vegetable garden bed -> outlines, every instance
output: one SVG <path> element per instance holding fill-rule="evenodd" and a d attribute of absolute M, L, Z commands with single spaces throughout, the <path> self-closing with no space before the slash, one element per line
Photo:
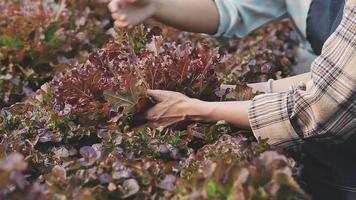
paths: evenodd
<path fill-rule="evenodd" d="M 308 198 L 295 179 L 296 162 L 279 152 L 270 150 L 265 141 L 256 141 L 249 131 L 240 130 L 222 121 L 217 123 L 199 122 L 187 122 L 168 128 L 152 129 L 145 125 L 143 113 L 155 103 L 146 96 L 146 89 L 158 89 L 178 91 L 192 97 L 210 101 L 247 100 L 256 95 L 245 83 L 266 81 L 270 78 L 289 77 L 298 41 L 288 21 L 266 27 L 241 40 L 218 41 L 207 36 L 181 32 L 152 22 L 129 31 L 120 30 L 114 31 L 104 0 L 74 0 L 70 1 L 40 0 L 30 0 L 14 1 L 6 0 L 0 2 L 0 92 L 2 109 L 0 115 L 0 199 L 300 199 Z M 235 85 L 236 89 L 220 89 L 221 84 Z"/>

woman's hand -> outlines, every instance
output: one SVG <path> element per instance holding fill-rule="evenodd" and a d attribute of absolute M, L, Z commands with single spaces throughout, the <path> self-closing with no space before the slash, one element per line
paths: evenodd
<path fill-rule="evenodd" d="M 196 106 L 202 101 L 195 99 L 190 98 L 182 94 L 177 92 L 158 90 L 148 90 L 147 92 L 148 96 L 152 97 L 157 103 L 154 107 L 147 111 L 145 118 L 149 121 L 149 125 L 153 127 L 157 127 L 161 126 L 166 127 L 185 120 L 190 119 L 194 120 L 194 114 L 199 106 Z"/>
<path fill-rule="evenodd" d="M 151 127 L 157 127 L 161 126 L 166 127 L 185 120 L 202 121 L 216 121 L 223 120 L 239 127 L 249 129 L 250 127 L 248 116 L 248 112 L 251 102 L 249 101 L 214 102 L 207 102 L 196 99 L 190 98 L 182 94 L 177 92 L 158 90 L 148 90 L 147 94 L 153 98 L 157 103 L 154 107 L 147 111 L 145 116 Z"/>
<path fill-rule="evenodd" d="M 130 28 L 137 25 L 141 23 L 147 19 L 153 16 L 155 12 L 155 8 L 154 3 L 150 0 L 113 0 L 109 3 L 108 7 L 111 13 L 112 17 L 115 21 L 114 23 L 116 27 L 122 28 L 126 28 L 126 27 Z"/>
<path fill-rule="evenodd" d="M 192 32 L 210 33 L 212 34 L 217 31 L 219 22 L 219 13 L 214 1 L 210 0 L 113 0 L 109 3 L 108 7 L 115 22 L 115 26 L 121 28 L 132 27 L 141 23 L 151 17 L 161 22 L 179 29 Z"/>

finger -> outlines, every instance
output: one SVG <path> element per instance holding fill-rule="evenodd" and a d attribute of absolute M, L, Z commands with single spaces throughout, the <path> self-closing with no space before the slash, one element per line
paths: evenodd
<path fill-rule="evenodd" d="M 132 30 L 134 27 L 134 26 L 130 24 L 127 26 L 127 30 L 128 28 L 131 32 Z"/>
<path fill-rule="evenodd" d="M 108 5 L 108 7 L 109 11 L 113 13 L 118 11 L 119 9 L 119 1 L 121 0 L 112 0 Z"/>
<path fill-rule="evenodd" d="M 169 109 L 173 106 L 166 102 L 162 102 L 157 104 L 148 110 L 145 114 L 145 118 L 148 120 L 154 121 L 158 121 L 165 118 L 176 118 L 177 116 L 173 114 L 174 115 L 170 114 L 169 113 L 171 109 Z"/>
<path fill-rule="evenodd" d="M 125 28 L 129 25 L 127 21 L 124 21 L 116 20 L 114 24 L 115 26 L 121 28 Z"/>
<path fill-rule="evenodd" d="M 156 101 L 161 102 L 165 101 L 167 99 L 167 95 L 162 91 L 164 90 L 147 90 L 147 95 L 155 99 Z"/>
<path fill-rule="evenodd" d="M 172 97 L 176 97 L 182 95 L 182 94 L 177 92 L 165 90 L 152 90 L 148 89 L 147 91 L 147 95 L 152 97 L 159 102 L 162 102 L 167 100 L 171 98 Z"/>
<path fill-rule="evenodd" d="M 118 19 L 122 21 L 126 21 L 127 20 L 127 16 L 125 15 L 120 15 Z"/>
<path fill-rule="evenodd" d="M 114 13 L 111 15 L 114 20 L 126 21 L 127 19 L 126 15 L 115 13 Z"/>
<path fill-rule="evenodd" d="M 121 7 L 125 5 L 126 4 L 132 4 L 137 2 L 137 0 L 118 0 L 118 4 L 120 8 Z"/>
<path fill-rule="evenodd" d="M 161 96 L 162 95 L 169 97 L 174 96 L 180 96 L 184 94 L 178 92 L 167 90 L 153 90 L 156 91 L 158 94 L 159 92 Z"/>
<path fill-rule="evenodd" d="M 148 110 L 145 114 L 145 119 L 149 120 L 150 121 L 157 121 L 159 118 L 161 112 L 159 111 L 162 110 L 161 106 L 158 104 L 154 106 Z"/>
<path fill-rule="evenodd" d="M 120 15 L 120 13 L 119 15 L 116 11 L 115 13 L 111 14 L 112 19 L 116 20 L 115 21 L 119 19 Z"/>

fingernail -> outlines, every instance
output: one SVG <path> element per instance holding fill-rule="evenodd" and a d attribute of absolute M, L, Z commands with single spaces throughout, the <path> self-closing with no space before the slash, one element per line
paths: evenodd
<path fill-rule="evenodd" d="M 126 15 L 122 15 L 118 18 L 122 21 L 126 20 Z"/>

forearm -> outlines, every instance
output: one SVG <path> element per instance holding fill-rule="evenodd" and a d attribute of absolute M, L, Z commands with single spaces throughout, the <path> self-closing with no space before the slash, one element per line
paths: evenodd
<path fill-rule="evenodd" d="M 273 81 L 272 88 L 272 92 L 282 92 L 287 91 L 290 87 L 292 85 L 296 85 L 302 82 L 306 84 L 308 83 L 311 78 L 311 73 L 306 73 L 302 74 L 286 78 Z"/>
<path fill-rule="evenodd" d="M 187 108 L 188 112 L 187 116 L 194 120 L 215 121 L 224 120 L 232 124 L 242 128 L 250 128 L 248 112 L 252 101 L 241 101 L 219 102 L 207 102 L 196 100 L 190 102 Z M 310 73 L 306 73 L 299 75 L 274 81 L 272 87 L 274 92 L 280 92 L 287 91 L 290 86 L 302 82 L 307 83 L 310 79 Z M 262 83 L 250 84 L 248 85 L 256 91 L 265 92 L 267 91 L 267 83 L 266 82 Z"/>
<path fill-rule="evenodd" d="M 272 86 L 272 92 L 276 92 L 275 93 L 279 92 L 283 92 L 288 90 L 290 86 L 302 82 L 306 84 L 311 78 L 311 73 L 306 73 L 302 74 L 286 78 L 273 81 Z M 259 83 L 255 83 L 249 84 L 247 85 L 253 89 L 253 92 L 257 92 L 257 91 L 266 93 L 268 91 L 268 87 L 267 82 L 263 82 Z M 235 87 L 232 85 L 230 86 L 226 85 L 222 85 L 222 88 Z"/>
<path fill-rule="evenodd" d="M 209 33 L 212 34 L 216 32 L 218 27 L 219 19 L 219 14 L 216 6 L 213 0 L 150 0 L 154 3 L 155 11 L 154 18 L 159 21 L 179 29 L 191 32 Z"/>
<path fill-rule="evenodd" d="M 192 120 L 214 121 L 225 120 L 225 121 L 234 125 L 238 127 L 243 128 L 249 129 L 250 125 L 248 116 L 248 112 L 251 102 L 249 101 L 241 101 L 219 102 L 206 102 L 197 100 L 199 101 L 194 101 L 190 103 L 189 109 L 187 109 L 189 113 L 188 115 Z"/>

